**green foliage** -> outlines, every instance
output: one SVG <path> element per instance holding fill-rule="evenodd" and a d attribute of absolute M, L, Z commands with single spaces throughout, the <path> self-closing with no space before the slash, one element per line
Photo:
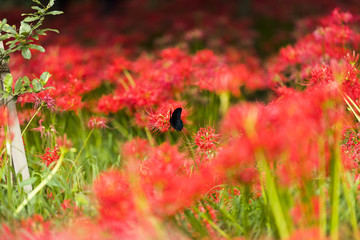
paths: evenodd
<path fill-rule="evenodd" d="M 54 29 L 42 29 L 40 28 L 42 25 L 46 15 L 58 15 L 64 13 L 61 11 L 50 11 L 50 9 L 54 4 L 54 0 L 50 0 L 46 6 L 41 3 L 42 2 L 35 0 L 31 0 L 38 6 L 34 6 L 30 7 L 36 12 L 32 13 L 21 14 L 26 17 L 20 22 L 20 27 L 17 29 L 15 25 L 13 26 L 7 24 L 7 20 L 3 19 L 0 23 L 0 41 L 6 41 L 6 46 L 5 50 L 0 48 L 0 64 L 9 62 L 10 54 L 17 51 L 21 51 L 22 55 L 25 59 L 31 59 L 31 53 L 30 49 L 34 49 L 41 52 L 45 52 L 45 50 L 42 46 L 34 44 L 35 40 L 39 40 L 39 35 L 46 35 L 46 32 L 50 31 L 59 32 Z"/>
<path fill-rule="evenodd" d="M 47 72 L 45 72 L 39 77 L 41 78 L 35 78 L 30 82 L 29 78 L 27 76 L 19 77 L 16 81 L 14 87 L 13 86 L 13 77 L 9 72 L 4 79 L 4 90 L 0 90 L 1 95 L 2 93 L 1 99 L 5 99 L 11 96 L 13 100 L 18 98 L 17 97 L 23 94 L 28 93 L 37 93 L 50 88 L 45 88 L 45 86 L 47 82 L 51 76 L 51 74 Z"/>
<path fill-rule="evenodd" d="M 8 62 L 10 58 L 10 54 L 20 50 L 22 55 L 26 59 L 31 59 L 31 48 L 45 53 L 44 47 L 33 43 L 34 41 L 39 39 L 39 35 L 46 35 L 47 31 L 59 32 L 55 29 L 41 29 L 41 27 L 46 15 L 58 15 L 64 13 L 61 11 L 49 11 L 54 4 L 54 0 L 51 0 L 45 7 L 40 1 L 34 0 L 32 1 L 39 6 L 33 6 L 34 13 L 22 14 L 25 18 L 20 23 L 20 28 L 16 30 L 16 26 L 10 26 L 4 18 L 0 23 L 0 41 L 6 41 L 6 48 L 0 48 L 0 63 L 1 65 Z M 1 95 L 0 99 L 5 99 L 11 96 L 13 100 L 25 93 L 37 93 L 47 89 L 44 87 L 51 76 L 49 72 L 44 72 L 39 79 L 36 78 L 31 81 L 25 76 L 21 77 L 16 80 L 14 88 L 12 87 L 13 83 L 13 78 L 11 74 L 7 75 L 4 80 L 4 89 L 0 91 Z"/>

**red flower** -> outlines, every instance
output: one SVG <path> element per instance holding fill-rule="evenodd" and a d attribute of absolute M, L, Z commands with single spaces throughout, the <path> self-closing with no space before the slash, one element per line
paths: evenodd
<path fill-rule="evenodd" d="M 209 127 L 204 128 L 200 128 L 195 136 L 195 142 L 198 147 L 198 150 L 201 152 L 205 152 L 213 150 L 217 149 L 216 148 L 217 143 L 218 145 L 219 135 L 217 134 L 215 134 L 215 129 L 209 126 Z"/>
<path fill-rule="evenodd" d="M 277 100 L 272 102 L 268 106 L 245 104 L 231 108 L 223 123 L 224 134 L 232 139 L 229 144 L 224 145 L 217 157 L 221 163 L 214 169 L 227 169 L 233 166 L 253 167 L 260 151 L 271 166 L 276 165 L 277 176 L 281 184 L 287 184 L 310 180 L 318 170 L 321 159 L 325 159 L 328 168 L 330 159 L 330 149 L 336 147 L 331 140 L 335 137 L 334 133 L 330 134 L 326 129 L 333 129 L 336 124 L 341 123 L 344 119 L 344 111 L 341 98 L 337 88 L 331 84 L 320 87 L 308 88 L 305 92 L 289 91 L 282 91 L 283 95 Z M 319 145 L 323 141 L 323 146 Z"/>
<path fill-rule="evenodd" d="M 119 220 L 127 220 L 131 215 L 135 214 L 132 194 L 129 188 L 129 184 L 123 174 L 118 171 L 107 171 L 109 172 L 102 173 L 94 183 L 94 191 L 97 199 L 99 203 L 99 210 L 102 217 L 104 221 Z"/>
<path fill-rule="evenodd" d="M 122 152 L 123 156 L 127 159 L 134 159 L 141 160 L 145 158 L 149 153 L 151 149 L 149 144 L 147 140 L 137 137 L 128 142 L 126 142 L 122 148 L 123 151 Z"/>
<path fill-rule="evenodd" d="M 108 127 L 106 125 L 107 119 L 102 117 L 91 117 L 88 122 L 88 126 L 90 129 L 99 128 L 104 128 Z"/>
<path fill-rule="evenodd" d="M 152 112 L 148 113 L 148 117 L 149 127 L 152 131 L 166 132 L 170 127 L 170 113 L 174 111 L 175 109 L 180 107 L 183 109 L 182 113 L 181 118 L 185 125 L 186 121 L 186 118 L 188 114 L 188 111 L 184 108 L 184 104 L 180 102 L 169 101 L 164 103 L 154 112 Z"/>
<path fill-rule="evenodd" d="M 51 148 L 46 148 L 44 154 L 40 156 L 41 160 L 48 166 L 52 163 L 58 160 L 60 156 L 60 148 L 59 150 L 58 146 L 54 146 L 56 147 L 52 150 Z"/>

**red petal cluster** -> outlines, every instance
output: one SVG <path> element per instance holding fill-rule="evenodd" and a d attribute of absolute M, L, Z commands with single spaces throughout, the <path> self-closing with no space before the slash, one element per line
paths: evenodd
<path fill-rule="evenodd" d="M 219 138 L 219 134 L 215 134 L 215 129 L 213 129 L 213 128 L 209 126 L 205 128 L 200 128 L 195 136 L 195 142 L 200 152 L 207 152 L 213 150 L 215 150 L 218 143 Z"/>
<path fill-rule="evenodd" d="M 59 159 L 60 155 L 60 149 L 56 146 L 55 145 L 54 149 L 48 148 L 45 149 L 45 153 L 44 154 L 40 156 L 40 159 L 48 166 L 52 163 L 57 161 Z"/>

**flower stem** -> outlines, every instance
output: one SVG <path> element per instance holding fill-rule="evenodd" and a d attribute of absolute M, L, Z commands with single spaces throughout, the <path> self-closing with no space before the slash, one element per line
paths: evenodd
<path fill-rule="evenodd" d="M 341 165 L 340 167 L 341 156 L 340 147 L 336 147 L 334 152 L 334 156 L 332 160 L 331 161 L 331 209 L 330 232 L 330 239 L 334 240 L 339 238 L 338 232 L 339 228 L 339 216 L 340 194 L 340 171 Z M 340 135 L 339 133 L 335 133 L 335 140 L 336 146 L 340 146 Z M 335 126 L 335 129 L 341 129 L 340 123 Z"/>
<path fill-rule="evenodd" d="M 42 102 L 40 106 L 34 114 L 30 120 L 27 124 L 22 133 L 22 137 L 26 131 L 35 117 L 41 109 L 42 108 L 44 103 Z"/>
<path fill-rule="evenodd" d="M 64 157 L 64 154 L 62 150 L 61 155 L 54 168 L 48 175 L 33 191 L 28 194 L 27 198 L 24 199 L 22 203 L 18 206 L 14 213 L 15 216 L 19 214 L 21 211 L 31 200 L 41 189 L 45 187 L 45 186 L 53 177 L 56 173 L 60 167 Z"/>
<path fill-rule="evenodd" d="M 290 235 L 290 228 L 284 210 L 280 201 L 279 195 L 276 186 L 274 177 L 271 172 L 263 152 L 259 151 L 257 155 L 258 162 L 260 167 L 261 171 L 265 173 L 265 185 L 264 183 L 265 189 L 265 194 L 264 198 L 267 198 L 268 204 L 270 208 L 278 231 L 281 239 L 287 239 Z"/>
<path fill-rule="evenodd" d="M 82 152 L 85 148 L 85 147 L 87 144 L 94 130 L 94 127 L 89 133 L 82 147 L 79 152 L 74 161 L 74 164 L 75 166 Z M 67 177 L 66 180 L 68 180 L 72 169 L 73 167 L 73 166 L 72 164 Z"/>

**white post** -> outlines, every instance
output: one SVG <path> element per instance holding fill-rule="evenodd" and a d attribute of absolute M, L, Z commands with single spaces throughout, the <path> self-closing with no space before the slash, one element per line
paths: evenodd
<path fill-rule="evenodd" d="M 8 97 L 6 100 L 6 106 L 8 110 L 9 116 L 8 123 L 9 121 L 9 128 L 10 136 L 12 136 L 11 145 L 11 155 L 14 169 L 16 175 L 20 173 L 23 181 L 29 179 L 30 177 L 23 141 L 18 117 L 16 108 L 16 104 L 12 97 Z M 4 90 L 3 81 L 7 74 L 11 72 L 7 65 L 0 65 L 0 76 L 1 86 Z M 32 189 L 31 184 L 29 184 L 24 186 L 24 191 L 29 193 Z M 4 48 L 3 42 L 0 40 L 0 48 Z"/>

